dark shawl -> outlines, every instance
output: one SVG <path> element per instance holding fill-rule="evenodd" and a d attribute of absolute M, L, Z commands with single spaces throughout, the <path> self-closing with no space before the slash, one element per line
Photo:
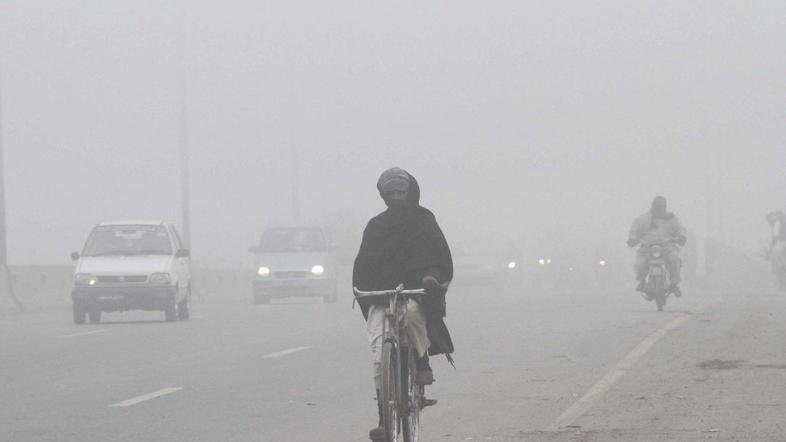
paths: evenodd
<path fill-rule="evenodd" d="M 433 275 L 442 283 L 453 279 L 453 266 L 450 249 L 434 216 L 429 210 L 419 205 L 420 191 L 417 181 L 412 175 L 406 205 L 392 205 L 384 212 L 371 219 L 364 232 L 360 249 L 354 263 L 353 276 L 353 285 L 363 291 L 392 289 L 403 283 L 408 289 L 421 288 L 420 278 L 426 275 Z M 424 297 L 423 304 L 426 312 L 430 339 L 432 343 L 429 354 L 453 353 L 453 346 L 443 319 L 445 315 L 445 293 L 436 296 L 428 295 Z M 378 299 L 364 298 L 359 304 L 366 319 L 370 305 L 386 305 L 387 299 L 382 297 Z"/>

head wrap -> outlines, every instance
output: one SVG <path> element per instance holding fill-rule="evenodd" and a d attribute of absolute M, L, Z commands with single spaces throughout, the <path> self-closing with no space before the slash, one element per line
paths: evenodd
<path fill-rule="evenodd" d="M 407 192 L 409 189 L 411 180 L 409 174 L 404 170 L 397 167 L 393 167 L 383 172 L 380 177 L 377 183 L 377 187 L 381 195 L 385 195 L 386 193 L 395 191 L 402 192 Z"/>
<path fill-rule="evenodd" d="M 653 199 L 652 203 L 652 207 L 653 209 L 657 207 L 663 208 L 664 209 L 664 211 L 667 206 L 667 201 L 665 197 L 661 196 L 657 196 Z"/>

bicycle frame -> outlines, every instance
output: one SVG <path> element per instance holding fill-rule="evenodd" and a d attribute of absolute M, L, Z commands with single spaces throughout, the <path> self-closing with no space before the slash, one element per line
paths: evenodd
<path fill-rule="evenodd" d="M 382 333 L 383 343 L 390 343 L 397 356 L 394 371 L 396 381 L 395 406 L 398 415 L 395 424 L 397 434 L 402 422 L 402 418 L 409 417 L 410 411 L 407 406 L 420 407 L 419 403 L 410 404 L 404 389 L 409 387 L 409 383 L 403 381 L 403 363 L 409 363 L 409 354 L 404 354 L 401 343 L 401 330 L 399 316 L 399 312 L 402 308 L 406 308 L 406 302 L 412 295 L 427 295 L 424 289 L 404 290 L 403 284 L 392 290 L 363 292 L 354 287 L 354 292 L 357 298 L 380 296 L 387 296 L 389 305 L 386 310 Z M 415 376 L 411 372 L 410 377 Z"/>
<path fill-rule="evenodd" d="M 389 306 L 386 312 L 383 324 L 383 342 L 391 342 L 398 356 L 395 366 L 395 371 L 396 379 L 400 381 L 397 383 L 396 396 L 398 404 L 399 413 L 403 412 L 401 401 L 403 397 L 402 372 L 401 366 L 405 355 L 403 355 L 400 337 L 400 326 L 398 318 L 398 312 L 400 295 L 400 291 L 389 297 Z"/>

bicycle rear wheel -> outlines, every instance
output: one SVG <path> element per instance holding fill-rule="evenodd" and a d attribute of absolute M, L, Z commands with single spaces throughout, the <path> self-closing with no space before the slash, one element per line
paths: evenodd
<path fill-rule="evenodd" d="M 405 442 L 418 442 L 420 429 L 419 424 L 420 413 L 422 406 L 423 387 L 418 385 L 414 382 L 417 372 L 417 368 L 415 364 L 415 352 L 413 348 L 409 346 L 407 354 L 407 362 L 406 366 L 402 366 L 402 397 L 401 402 L 407 411 L 402 417 L 402 428 L 403 438 Z"/>
<path fill-rule="evenodd" d="M 397 369 L 398 359 L 397 350 L 392 342 L 385 342 L 382 347 L 381 368 L 381 378 L 380 401 L 382 408 L 383 425 L 385 437 L 385 442 L 397 442 L 399 434 L 399 409 L 398 386 L 400 381 L 397 377 Z"/>

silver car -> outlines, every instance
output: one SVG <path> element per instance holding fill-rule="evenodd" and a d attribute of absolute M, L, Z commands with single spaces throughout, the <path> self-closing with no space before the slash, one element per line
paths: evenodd
<path fill-rule="evenodd" d="M 256 272 L 253 288 L 253 299 L 255 304 L 267 304 L 274 298 L 291 297 L 322 297 L 324 301 L 331 303 L 337 301 L 337 272 L 335 256 L 323 230 L 318 227 L 283 227 L 269 229 L 264 232 L 258 245 L 252 247 L 248 250 L 255 254 Z"/>
<path fill-rule="evenodd" d="M 74 252 L 71 257 L 77 262 L 74 276 L 72 292 L 74 323 L 83 324 L 88 316 L 91 323 L 100 322 L 102 312 L 134 310 L 153 310 L 164 311 L 166 321 L 189 318 L 191 283 L 189 259 L 190 252 L 184 246 L 174 225 L 156 221 L 123 221 L 97 224 L 92 230 L 81 253 Z"/>

